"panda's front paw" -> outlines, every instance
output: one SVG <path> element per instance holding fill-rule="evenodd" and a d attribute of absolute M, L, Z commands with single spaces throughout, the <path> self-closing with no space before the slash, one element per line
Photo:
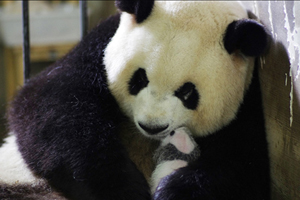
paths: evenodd
<path fill-rule="evenodd" d="M 201 183 L 205 182 L 205 177 L 199 176 L 196 171 L 189 169 L 189 167 L 185 167 L 175 171 L 161 180 L 153 194 L 153 200 L 197 200 L 201 199 L 206 200 L 214 200 L 213 194 L 210 193 L 210 191 L 206 190 L 206 185 Z"/>
<path fill-rule="evenodd" d="M 155 170 L 152 174 L 151 179 L 151 192 L 153 195 L 155 191 L 159 188 L 158 186 L 163 179 L 174 172 L 175 171 L 180 168 L 187 166 L 188 163 L 186 161 L 180 160 L 174 160 L 170 161 L 166 161 L 161 163 L 157 166 Z"/>

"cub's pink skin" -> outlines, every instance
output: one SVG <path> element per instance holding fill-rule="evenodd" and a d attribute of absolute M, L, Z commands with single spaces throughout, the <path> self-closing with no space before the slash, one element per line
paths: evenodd
<path fill-rule="evenodd" d="M 194 150 L 197 145 L 191 136 L 191 134 L 187 128 L 181 127 L 170 133 L 166 138 L 162 140 L 162 145 L 164 146 L 170 143 L 174 145 L 178 151 L 183 152 L 181 153 L 189 154 Z"/>
<path fill-rule="evenodd" d="M 186 127 L 181 127 L 171 132 L 166 138 L 162 139 L 160 147 L 155 152 L 154 158 L 157 163 L 157 167 L 152 174 L 151 179 L 151 189 L 152 195 L 158 188 L 159 182 L 165 177 L 169 175 L 173 172 L 180 168 L 185 167 L 189 164 L 188 163 L 196 159 L 200 156 L 200 151 L 196 143 L 192 137 L 190 132 Z"/>

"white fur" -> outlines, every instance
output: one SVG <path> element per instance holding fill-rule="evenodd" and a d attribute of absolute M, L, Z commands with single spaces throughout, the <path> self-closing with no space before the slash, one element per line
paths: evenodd
<path fill-rule="evenodd" d="M 106 49 L 104 60 L 107 72 L 109 86 L 124 112 L 135 122 L 138 128 L 138 122 L 151 126 L 158 126 L 169 125 L 168 129 L 152 137 L 164 137 L 171 131 L 179 127 L 186 126 L 191 130 L 194 136 L 206 135 L 219 129 L 230 122 L 235 116 L 239 106 L 242 101 L 244 93 L 251 81 L 251 74 L 254 64 L 254 58 L 241 56 L 239 52 L 229 55 L 223 45 L 223 36 L 229 23 L 238 19 L 247 18 L 247 11 L 237 2 L 232 2 L 173 1 L 157 1 L 149 18 L 140 24 L 136 23 L 134 17 L 126 12 L 122 14 L 119 28 Z M 200 96 L 199 104 L 196 110 L 190 110 L 184 107 L 181 101 L 173 95 L 175 91 L 186 82 L 191 82 L 195 84 Z M 128 82 L 137 68 L 145 68 L 149 82 L 147 87 L 136 95 L 130 95 L 128 89 Z M 150 137 L 145 131 L 140 128 L 142 133 Z"/>
<path fill-rule="evenodd" d="M 159 164 L 154 171 L 151 177 L 151 181 L 150 186 L 151 184 L 151 190 L 152 194 L 154 193 L 158 185 L 162 178 L 163 178 L 170 174 L 176 170 L 183 167 L 187 166 L 187 162 L 182 160 L 174 160 L 170 161 L 166 161 Z"/>
<path fill-rule="evenodd" d="M 38 182 L 42 180 L 37 178 L 33 175 L 33 174 L 28 168 L 23 159 L 18 149 L 16 142 L 16 138 L 13 134 L 5 139 L 5 143 L 1 146 L 0 151 L 0 184 L 6 183 L 7 184 L 33 184 Z"/>

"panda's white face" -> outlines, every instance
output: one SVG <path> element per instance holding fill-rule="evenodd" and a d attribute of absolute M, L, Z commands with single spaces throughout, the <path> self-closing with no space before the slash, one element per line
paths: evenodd
<path fill-rule="evenodd" d="M 184 126 L 188 127 L 195 136 L 206 135 L 221 128 L 234 118 L 241 102 L 245 91 L 250 84 L 254 63 L 253 58 L 246 57 L 237 52 L 229 55 L 223 45 L 223 37 L 228 24 L 235 20 L 248 17 L 246 12 L 237 2 L 195 2 L 164 1 L 156 2 L 150 17 L 141 24 L 136 23 L 133 16 L 127 13 L 122 14 L 119 28 L 106 49 L 104 60 L 107 72 L 109 87 L 123 110 L 134 122 L 141 132 L 147 136 L 159 139 L 179 127 Z"/>

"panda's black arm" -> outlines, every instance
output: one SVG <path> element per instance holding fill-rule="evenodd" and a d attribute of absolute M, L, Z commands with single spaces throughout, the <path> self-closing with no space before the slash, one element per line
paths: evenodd
<path fill-rule="evenodd" d="M 146 180 L 128 157 L 116 134 L 119 123 L 123 117 L 115 100 L 110 93 L 107 87 L 105 72 L 102 62 L 103 50 L 116 30 L 119 22 L 119 14 L 106 21 L 89 33 L 79 45 L 63 59 L 47 69 L 36 77 L 30 80 L 20 91 L 12 103 L 8 116 L 10 129 L 16 134 L 19 147 L 23 157 L 31 170 L 36 174 L 47 179 L 50 184 L 70 199 L 78 199 L 83 200 L 101 199 L 114 200 L 119 199 L 142 200 L 150 199 L 149 189 Z"/>
<path fill-rule="evenodd" d="M 179 200 L 183 199 L 196 200 L 200 199 L 207 200 L 265 200 L 269 200 L 269 172 L 267 154 L 266 148 L 261 148 L 265 143 L 256 139 L 249 137 L 243 142 L 233 137 L 226 137 L 214 137 L 206 138 L 199 143 L 203 145 L 207 143 L 207 148 L 201 149 L 201 154 L 198 160 L 166 177 L 160 184 L 160 190 L 156 191 L 154 200 Z M 235 141 L 239 143 L 234 147 Z M 230 143 L 232 146 L 225 146 Z M 214 147 L 209 149 L 209 145 Z M 248 143 L 249 145 L 241 146 Z M 250 147 L 253 143 L 254 147 Z M 255 145 L 256 142 L 260 145 Z"/>

